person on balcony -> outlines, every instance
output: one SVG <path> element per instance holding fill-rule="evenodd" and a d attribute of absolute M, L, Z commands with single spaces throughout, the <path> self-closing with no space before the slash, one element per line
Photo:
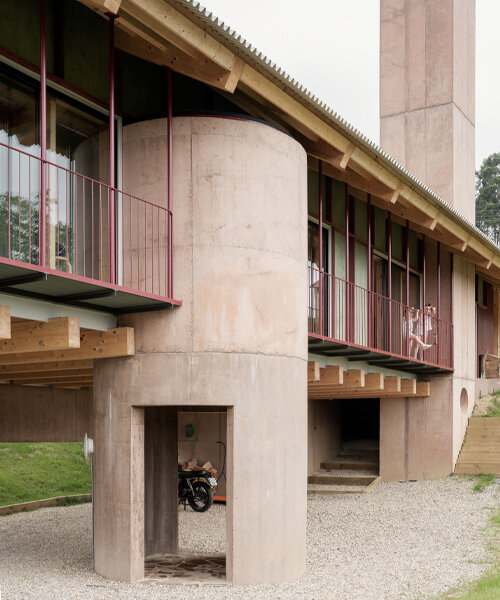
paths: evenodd
<path fill-rule="evenodd" d="M 424 326 L 421 311 L 412 307 L 410 314 L 410 356 L 416 359 L 419 353 L 429 349 L 433 345 L 429 344 L 426 344 L 422 339 L 424 331 Z"/>

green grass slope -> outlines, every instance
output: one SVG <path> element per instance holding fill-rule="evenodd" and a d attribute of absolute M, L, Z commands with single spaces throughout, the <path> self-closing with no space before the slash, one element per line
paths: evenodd
<path fill-rule="evenodd" d="M 0 506 L 59 496 L 88 493 L 91 491 L 90 464 L 84 460 L 82 443 L 2 443 L 0 447 Z"/>

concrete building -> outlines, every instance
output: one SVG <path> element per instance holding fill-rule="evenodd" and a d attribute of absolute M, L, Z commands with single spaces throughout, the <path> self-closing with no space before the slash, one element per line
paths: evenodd
<path fill-rule="evenodd" d="M 227 442 L 227 478 L 221 493 L 227 497 L 227 579 L 234 584 L 281 582 L 302 576 L 305 566 L 307 477 L 346 447 L 370 441 L 383 480 L 434 478 L 452 473 L 478 387 L 480 355 L 499 353 L 498 306 L 500 250 L 474 227 L 474 0 L 424 2 L 381 1 L 381 135 L 382 151 L 190 0 L 3 1 L 0 6 L 0 318 L 0 441 L 80 441 L 87 432 L 95 441 L 95 571 L 114 580 L 142 580 L 145 556 L 177 551 L 177 457 L 209 459 L 221 469 L 220 438 Z"/>

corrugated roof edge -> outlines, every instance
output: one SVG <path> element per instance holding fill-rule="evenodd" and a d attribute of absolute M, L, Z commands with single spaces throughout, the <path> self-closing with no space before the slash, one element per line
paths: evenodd
<path fill-rule="evenodd" d="M 481 238 L 483 242 L 495 252 L 500 255 L 500 247 L 495 244 L 457 210 L 444 200 L 376 144 L 349 123 L 324 102 L 313 94 L 256 48 L 244 39 L 234 30 L 196 0 L 175 0 L 176 3 L 186 8 L 194 15 L 233 45 L 237 50 L 242 52 L 295 93 L 330 120 L 356 142 L 358 142 L 376 158 L 389 167 L 398 175 L 406 179 L 410 186 L 434 200 L 439 206 L 459 220 L 464 225 Z"/>

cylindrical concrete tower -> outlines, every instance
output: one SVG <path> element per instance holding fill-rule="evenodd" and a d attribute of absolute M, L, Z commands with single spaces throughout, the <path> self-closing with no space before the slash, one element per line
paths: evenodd
<path fill-rule="evenodd" d="M 126 316 L 121 323 L 135 327 L 137 356 L 126 359 L 98 361 L 95 374 L 96 431 L 96 567 L 99 572 L 118 579 L 135 580 L 142 574 L 144 529 L 148 540 L 148 516 L 142 491 L 145 480 L 146 505 L 155 509 L 156 501 L 148 504 L 148 476 L 141 467 L 144 428 L 141 407 L 220 406 L 228 409 L 228 476 L 227 567 L 228 579 L 237 584 L 287 581 L 300 576 L 304 572 L 306 551 L 307 363 L 307 174 L 306 153 L 295 140 L 270 126 L 250 120 L 210 117 L 177 117 L 173 121 L 174 217 L 174 291 L 184 305 L 173 310 Z M 125 126 L 123 138 L 124 190 L 160 204 L 166 198 L 166 120 L 157 120 Z M 117 470 L 130 486 L 119 485 L 125 497 L 111 497 L 105 490 Z M 169 481 L 172 507 L 165 519 L 176 520 L 176 471 Z M 128 548 L 128 559 L 119 563 L 112 558 L 120 548 Z M 165 551 L 175 551 L 177 535 L 174 531 Z M 177 438 L 168 451 L 177 457 Z"/>

